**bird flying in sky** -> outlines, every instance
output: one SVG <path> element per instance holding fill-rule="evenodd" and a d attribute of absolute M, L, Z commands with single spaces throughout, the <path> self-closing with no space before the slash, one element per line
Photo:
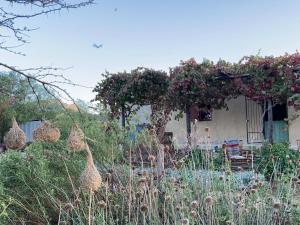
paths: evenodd
<path fill-rule="evenodd" d="M 94 42 L 93 47 L 98 48 L 102 48 L 103 46 L 103 44 L 95 44 Z"/>

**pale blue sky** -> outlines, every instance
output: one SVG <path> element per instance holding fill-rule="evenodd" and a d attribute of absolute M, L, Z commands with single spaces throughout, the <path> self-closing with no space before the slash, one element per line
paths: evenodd
<path fill-rule="evenodd" d="M 28 55 L 24 57 L 0 52 L 1 61 L 23 67 L 50 65 L 61 67 L 74 67 L 64 73 L 75 82 L 93 87 L 101 78 L 101 74 L 106 70 L 114 72 L 133 69 L 138 66 L 143 66 L 167 70 L 171 66 L 176 66 L 180 61 L 193 57 L 200 61 L 204 58 L 215 60 L 221 58 L 231 61 L 236 61 L 245 55 L 257 54 L 260 49 L 262 55 L 277 55 L 294 52 L 300 48 L 300 18 L 299 14 L 300 4 L 299 0 L 284 1 L 280 0 L 169 0 L 98 0 L 94 6 L 47 16 L 32 20 L 30 24 L 41 28 L 31 33 L 31 43 L 21 48 Z M 76 88 L 67 88 L 74 97 L 89 100 L 94 96 L 90 89 Z M 92 47 L 93 43 L 103 44 L 103 48 L 97 49 Z"/>

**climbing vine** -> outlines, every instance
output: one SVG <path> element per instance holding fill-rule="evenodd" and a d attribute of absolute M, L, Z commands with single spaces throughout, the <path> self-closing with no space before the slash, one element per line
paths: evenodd
<path fill-rule="evenodd" d="M 290 55 L 286 54 L 282 56 L 276 57 L 270 56 L 264 57 L 252 56 L 243 58 L 239 64 L 239 73 L 249 74 L 249 78 L 244 80 L 236 80 L 235 84 L 242 94 L 260 103 L 267 99 L 271 99 L 276 104 L 280 104 L 288 102 L 289 106 L 293 106 L 298 110 L 300 106 L 300 68 L 300 53 L 296 53 Z"/>
<path fill-rule="evenodd" d="M 226 102 L 230 99 L 243 95 L 259 103 L 263 103 L 267 98 L 276 103 L 284 103 L 288 101 L 289 106 L 293 106 L 297 109 L 300 108 L 300 53 L 291 54 L 287 54 L 277 57 L 269 56 L 265 57 L 255 56 L 244 57 L 237 63 L 230 63 L 220 59 L 217 63 L 208 60 L 198 63 L 193 59 L 186 61 L 182 61 L 178 67 L 171 68 L 169 77 L 166 72 L 143 68 L 138 68 L 128 73 L 127 72 L 112 74 L 107 72 L 104 76 L 105 79 L 98 83 L 94 91 L 97 92 L 96 99 L 108 106 L 114 116 L 119 116 L 122 108 L 129 114 L 134 112 L 140 107 L 144 105 L 151 105 L 154 112 L 159 116 L 163 115 L 166 121 L 169 114 L 173 111 L 183 112 L 189 107 L 219 109 L 227 107 Z"/>
<path fill-rule="evenodd" d="M 185 112 L 187 105 L 188 107 L 207 108 L 218 109 L 226 107 L 226 100 L 237 96 L 238 94 L 233 82 L 227 78 L 232 66 L 231 64 L 221 60 L 215 64 L 211 61 L 205 59 L 202 63 L 198 63 L 193 59 L 181 62 L 180 66 L 176 67 L 171 70 L 171 77 L 172 77 L 168 92 L 168 106 L 173 110 L 177 110 L 180 112 Z"/>
<path fill-rule="evenodd" d="M 105 79 L 98 83 L 94 90 L 97 94 L 95 100 L 97 100 L 104 104 L 105 106 L 109 106 L 113 116 L 119 116 L 123 107 L 128 115 L 135 112 L 142 106 L 147 105 L 154 105 L 161 104 L 166 93 L 168 89 L 169 83 L 169 78 L 165 72 L 146 68 L 138 68 L 129 72 L 115 73 L 107 73 L 103 75 Z"/>

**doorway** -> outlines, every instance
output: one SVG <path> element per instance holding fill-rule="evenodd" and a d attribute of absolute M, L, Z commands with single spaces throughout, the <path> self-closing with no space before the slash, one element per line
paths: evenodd
<path fill-rule="evenodd" d="M 288 142 L 289 140 L 288 127 L 288 123 L 286 120 L 288 117 L 288 111 L 287 104 L 277 104 L 273 106 L 273 139 L 274 143 L 279 143 Z M 267 130 L 268 124 L 268 113 L 265 113 L 264 118 L 264 136 L 267 137 L 269 136 L 268 129 Z"/>

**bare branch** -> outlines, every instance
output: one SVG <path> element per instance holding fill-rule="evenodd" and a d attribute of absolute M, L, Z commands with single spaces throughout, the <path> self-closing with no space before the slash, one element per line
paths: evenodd
<path fill-rule="evenodd" d="M 71 115 L 66 108 L 64 104 L 61 100 L 62 96 L 61 93 L 62 93 L 68 98 L 64 98 L 68 101 L 72 101 L 80 115 L 82 115 L 81 111 L 77 104 L 76 103 L 74 98 L 64 89 L 56 84 L 52 82 L 48 82 L 36 77 L 26 73 L 23 71 L 27 71 L 29 70 L 20 70 L 16 68 L 0 62 L 0 66 L 1 66 L 22 76 L 27 79 L 31 88 L 33 92 L 37 98 L 40 107 L 41 107 L 39 98 L 38 97 L 32 84 L 31 85 L 31 81 L 35 81 L 43 86 L 43 87 L 47 92 L 50 95 L 59 101 L 59 102 L 63 108 L 68 114 L 72 119 L 73 119 Z M 69 84 L 74 86 L 76 86 L 76 84 L 72 83 Z M 56 93 L 60 96 L 58 96 L 53 93 Z M 59 75 L 60 78 L 63 75 Z M 66 77 L 65 80 L 69 80 Z M 29 71 L 32 71 L 31 68 Z M 68 84 L 66 81 L 65 84 Z"/>
<path fill-rule="evenodd" d="M 31 28 L 26 26 L 22 26 L 17 24 L 18 20 L 23 19 L 27 19 L 34 18 L 40 16 L 58 12 L 65 10 L 74 9 L 82 7 L 93 4 L 95 0 L 85 0 L 74 3 L 76 1 L 70 1 L 68 2 L 61 0 L 7 0 L 7 2 L 24 6 L 29 5 L 33 6 L 31 12 L 32 13 L 21 13 L 11 12 L 8 8 L 0 7 L 0 27 L 1 31 L 0 38 L 0 49 L 5 50 L 9 52 L 17 54 L 23 55 L 25 54 L 11 49 L 21 46 L 19 45 L 6 45 L 7 40 L 14 41 L 22 45 L 27 43 L 28 33 L 39 28 Z"/>

